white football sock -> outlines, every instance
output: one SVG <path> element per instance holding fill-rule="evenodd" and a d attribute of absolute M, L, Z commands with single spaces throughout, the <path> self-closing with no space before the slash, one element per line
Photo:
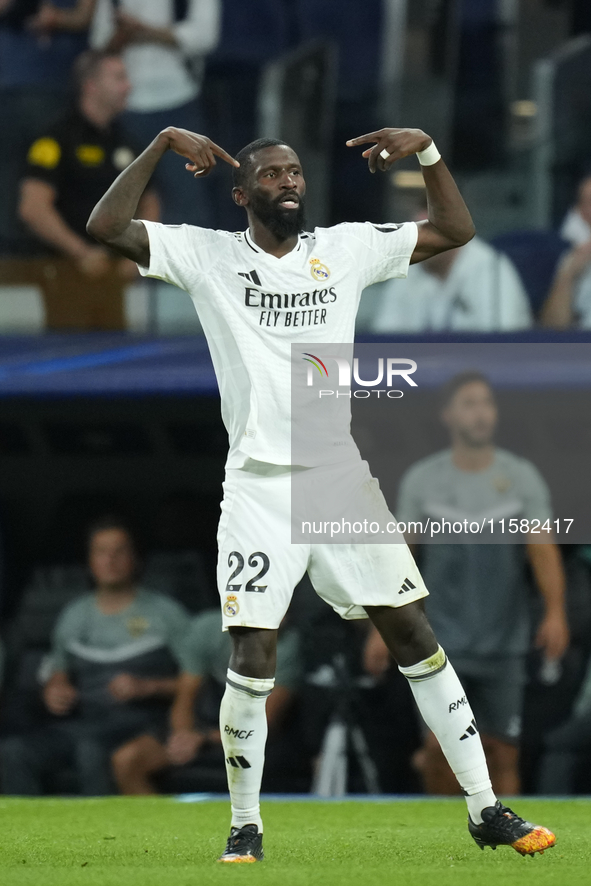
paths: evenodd
<path fill-rule="evenodd" d="M 429 658 L 410 667 L 398 668 L 409 681 L 416 703 L 425 722 L 435 735 L 448 762 L 466 796 L 470 816 L 476 824 L 482 822 L 481 809 L 495 804 L 496 797 L 492 789 L 484 752 L 472 710 L 466 698 L 465 692 L 452 666 L 440 646 L 437 652 Z"/>
<path fill-rule="evenodd" d="M 227 673 L 227 684 L 220 708 L 220 732 L 226 759 L 226 766 L 232 811 L 232 827 L 240 827 L 252 823 L 256 824 L 261 834 L 263 829 L 260 813 L 260 790 L 263 772 L 266 740 L 267 736 L 266 701 L 274 686 L 274 679 L 258 679 L 242 676 L 229 669 Z"/>

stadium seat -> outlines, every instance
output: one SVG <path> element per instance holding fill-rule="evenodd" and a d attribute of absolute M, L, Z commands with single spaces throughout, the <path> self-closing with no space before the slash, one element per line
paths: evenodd
<path fill-rule="evenodd" d="M 367 0 L 363 3 L 353 0 L 341 0 L 336 15 L 333 0 L 296 0 L 294 7 L 294 17 L 303 42 L 318 38 L 334 40 L 338 46 L 340 61 L 338 77 L 338 98 L 350 101 L 366 99 L 375 93 L 379 72 L 383 35 L 382 3 L 378 0 Z"/>
<path fill-rule="evenodd" d="M 222 0 L 222 11 L 221 35 L 217 48 L 208 58 L 208 65 L 217 67 L 240 64 L 262 65 L 287 48 L 289 38 L 287 17 L 284 5 L 273 0 L 249 0 L 248 4 L 240 0 Z"/>
<path fill-rule="evenodd" d="M 534 316 L 538 316 L 549 291 L 559 259 L 565 250 L 569 248 L 569 244 L 553 231 L 543 230 L 523 230 L 501 234 L 490 241 L 492 245 L 510 258 L 519 273 L 529 298 Z"/>
<path fill-rule="evenodd" d="M 72 599 L 89 590 L 88 572 L 83 565 L 65 565 L 37 568 L 23 592 L 21 603 L 14 621 L 11 633 L 22 649 L 32 647 L 48 649 L 52 630 L 59 613 Z"/>
<path fill-rule="evenodd" d="M 45 310 L 41 293 L 37 287 L 30 285 L 11 285 L 7 286 L 0 286 L 0 330 L 3 334 L 18 333 L 38 333 L 43 331 L 45 326 Z"/>

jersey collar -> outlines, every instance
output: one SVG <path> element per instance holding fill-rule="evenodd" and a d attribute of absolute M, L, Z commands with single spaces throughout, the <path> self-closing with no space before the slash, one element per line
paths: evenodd
<path fill-rule="evenodd" d="M 261 249 L 254 241 L 250 233 L 248 228 L 244 233 L 244 238 L 246 243 L 252 250 L 258 254 L 281 261 L 282 260 L 293 256 L 302 250 L 302 243 L 301 234 L 298 234 L 298 240 L 296 246 L 288 253 L 280 258 L 272 255 Z"/>

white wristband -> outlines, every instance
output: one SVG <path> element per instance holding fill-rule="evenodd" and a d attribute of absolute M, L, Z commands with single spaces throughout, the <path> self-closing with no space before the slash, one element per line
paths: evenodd
<path fill-rule="evenodd" d="M 440 160 L 441 156 L 433 141 L 428 147 L 422 151 L 415 153 L 421 166 L 429 166 L 434 164 Z"/>

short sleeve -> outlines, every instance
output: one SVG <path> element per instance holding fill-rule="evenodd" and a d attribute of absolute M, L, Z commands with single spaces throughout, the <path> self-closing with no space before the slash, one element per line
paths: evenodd
<path fill-rule="evenodd" d="M 211 672 L 213 659 L 212 650 L 212 642 L 218 640 L 222 627 L 222 623 L 219 613 L 216 609 L 215 612 L 206 612 L 193 618 L 191 625 L 183 640 L 180 662 L 183 671 L 194 676 L 206 676 Z"/>
<path fill-rule="evenodd" d="M 38 179 L 58 190 L 63 149 L 58 138 L 54 135 L 44 135 L 35 140 L 31 145 L 27 153 L 24 177 Z"/>
<path fill-rule="evenodd" d="M 145 220 L 141 220 L 148 234 L 150 253 L 150 263 L 148 268 L 138 265 L 141 276 L 152 277 L 177 286 L 182 289 L 194 291 L 213 264 L 217 255 L 217 248 L 219 244 L 219 234 L 212 230 L 186 225 L 173 226 Z"/>
<path fill-rule="evenodd" d="M 547 484 L 536 467 L 527 461 L 523 461 L 520 470 L 520 482 L 524 503 L 524 517 L 529 520 L 537 519 L 543 522 L 553 517 L 550 491 Z"/>
<path fill-rule="evenodd" d="M 375 224 L 367 222 L 364 223 L 347 223 L 336 227 L 344 236 L 345 243 L 353 257 L 360 272 L 362 289 L 374 283 L 397 277 L 406 277 L 411 257 L 417 243 L 418 231 L 416 223 L 412 222 L 401 224 Z"/>

